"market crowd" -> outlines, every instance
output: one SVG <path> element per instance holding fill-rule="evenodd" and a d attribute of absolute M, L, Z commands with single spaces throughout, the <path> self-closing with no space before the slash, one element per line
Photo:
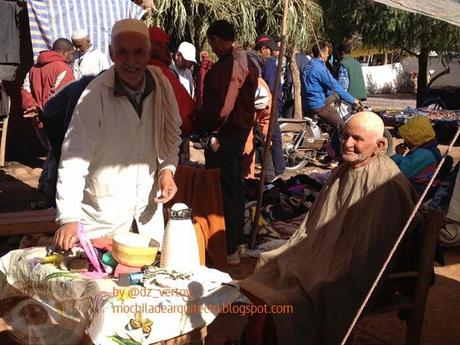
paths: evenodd
<path fill-rule="evenodd" d="M 58 38 L 51 49 L 40 53 L 35 64 L 26 76 L 22 90 L 24 116 L 30 119 L 41 143 L 49 151 L 39 183 L 39 190 L 47 197 L 47 205 L 57 206 L 59 222 L 67 229 L 81 219 L 85 219 L 86 227 L 91 230 L 90 219 L 94 227 L 100 229 L 102 224 L 113 231 L 128 227 L 144 227 L 135 214 L 142 213 L 150 202 L 151 188 L 146 188 L 143 200 L 133 197 L 136 207 L 123 218 L 118 214 L 114 220 L 105 208 L 113 208 L 117 202 L 106 197 L 116 194 L 125 197 L 129 195 L 98 184 L 108 172 L 106 166 L 116 158 L 109 158 L 110 154 L 116 152 L 117 159 L 126 165 L 133 162 L 133 158 L 122 160 L 123 152 L 132 153 L 152 140 L 157 147 L 162 138 L 150 139 L 147 133 L 154 125 L 145 123 L 150 117 L 142 117 L 151 91 L 152 97 L 158 93 L 158 82 L 151 83 L 147 78 L 150 74 L 140 69 L 160 70 L 172 92 L 165 89 L 164 94 L 173 98 L 165 111 L 171 115 L 173 103 L 177 106 L 181 121 L 178 163 L 184 165 L 189 163 L 190 135 L 205 151 L 206 168 L 221 170 L 221 186 L 227 237 L 227 254 L 230 265 L 239 263 L 239 251 L 244 247 L 245 241 L 242 231 L 244 220 L 244 203 L 243 178 L 255 178 L 255 161 L 261 161 L 270 118 L 278 61 L 279 41 L 268 35 L 261 35 L 255 40 L 252 50 L 238 47 L 233 26 L 224 21 L 219 21 L 207 31 L 208 43 L 218 60 L 214 64 L 208 51 L 197 52 L 193 43 L 181 42 L 173 52 L 169 34 L 157 26 L 148 29 L 148 62 L 133 59 L 124 60 L 125 48 L 122 52 L 123 60 L 117 64 L 116 41 L 111 42 L 110 57 L 113 67 L 103 53 L 94 47 L 86 28 L 76 28 L 70 38 Z M 356 103 L 367 98 L 359 63 L 349 56 L 350 48 L 346 45 L 338 48 L 336 55 L 341 59 L 333 68 L 329 61 L 331 47 L 323 41 L 312 46 L 312 57 L 301 53 L 296 54 L 297 68 L 302 78 L 302 104 L 305 115 L 316 114 L 335 127 L 343 126 L 343 120 L 329 101 L 334 94 L 347 103 Z M 73 117 L 81 112 L 91 87 L 109 73 L 114 73 L 111 83 L 116 99 L 106 98 L 104 109 L 111 103 L 115 115 L 120 109 L 113 100 L 129 102 L 145 130 L 144 142 L 133 142 L 131 148 L 126 142 L 118 146 L 108 140 L 106 150 L 101 144 L 106 138 L 100 133 L 89 133 L 99 127 L 94 124 L 77 124 L 82 116 Z M 283 59 L 282 64 L 283 72 L 277 99 L 273 103 L 275 120 L 270 142 L 271 147 L 266 169 L 268 182 L 282 175 L 285 169 L 279 117 L 293 117 L 293 79 L 290 65 Z M 163 181 L 161 174 L 157 179 L 143 179 L 131 181 L 132 173 L 112 172 L 110 178 L 104 180 L 127 189 L 133 184 L 156 184 Z M 126 82 L 123 74 L 139 73 L 137 83 Z M 166 174 L 162 168 L 151 162 L 146 170 Z M 139 151 L 139 158 L 144 155 L 154 157 L 158 152 Z M 68 178 L 80 183 L 66 184 L 66 172 L 71 172 Z M 115 136 L 114 131 L 107 128 L 101 133 Z M 97 111 L 91 103 L 93 121 Z M 172 178 L 175 162 L 168 169 Z M 137 139 L 140 133 L 135 131 L 131 135 Z M 104 203 L 99 199 L 98 194 L 104 195 Z M 113 118 L 109 123 L 113 126 L 117 123 Z M 129 126 L 123 128 L 125 137 Z M 153 109 L 162 109 L 159 104 Z"/>
<path fill-rule="evenodd" d="M 111 31 L 110 60 L 93 46 L 85 28 L 76 28 L 71 37 L 57 39 L 50 50 L 42 52 L 26 78 L 22 91 L 24 116 L 30 118 L 42 143 L 49 151 L 40 181 L 39 189 L 56 208 L 59 227 L 53 238 L 54 247 L 67 251 L 78 242 L 78 224 L 82 223 L 90 239 L 94 239 L 118 232 L 131 231 L 147 234 L 161 242 L 164 228 L 163 204 L 172 200 L 178 189 L 174 178 L 178 166 L 189 164 L 190 136 L 204 149 L 205 169 L 220 169 L 220 186 L 225 223 L 227 264 L 238 265 L 247 241 L 243 233 L 245 205 L 244 178 L 255 178 L 255 164 L 266 141 L 271 145 L 267 171 L 269 181 L 283 175 L 285 168 L 279 117 L 292 117 L 293 97 L 293 77 L 289 59 L 278 60 L 279 42 L 269 35 L 258 36 L 250 50 L 239 47 L 233 24 L 223 20 L 214 21 L 207 30 L 207 40 L 216 58 L 214 62 L 209 51 L 198 52 L 191 42 L 182 42 L 171 52 L 172 43 L 167 32 L 158 27 L 149 28 L 140 20 L 127 19 L 116 22 Z M 305 219 L 286 245 L 262 257 L 255 273 L 242 283 L 242 288 L 265 303 L 292 304 L 297 308 L 291 322 L 279 328 L 275 338 L 265 324 L 261 345 L 283 340 L 299 343 L 335 343 L 339 340 L 417 201 L 418 194 L 426 185 L 440 158 L 431 126 L 421 119 L 409 122 L 400 130 L 405 142 L 391 159 L 384 154 L 383 122 L 375 113 L 361 111 L 344 120 L 332 104 L 336 99 L 351 105 L 359 105 L 367 96 L 360 63 L 351 56 L 348 43 L 335 49 L 336 64 L 331 65 L 332 48 L 322 41 L 313 43 L 309 55 L 297 53 L 295 60 L 301 78 L 303 115 L 318 116 L 339 132 L 336 150 L 340 164 L 320 192 Z M 278 95 L 272 103 L 277 67 L 281 62 L 283 71 Z M 276 116 L 270 140 L 265 141 L 271 112 Z M 418 218 L 412 227 L 415 232 L 422 222 Z M 389 215 L 388 204 L 395 205 Z"/>

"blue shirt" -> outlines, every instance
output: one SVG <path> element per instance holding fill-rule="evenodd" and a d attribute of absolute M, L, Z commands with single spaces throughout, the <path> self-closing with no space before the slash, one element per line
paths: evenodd
<path fill-rule="evenodd" d="M 409 179 L 415 176 L 422 171 L 431 165 L 435 164 L 439 160 L 431 150 L 424 148 L 419 148 L 412 151 L 405 156 L 397 154 L 394 154 L 391 158 L 398 166 L 403 174 Z"/>
<path fill-rule="evenodd" d="M 271 93 L 274 94 L 276 78 L 277 74 L 277 59 L 273 57 L 268 57 L 265 61 L 262 70 L 262 77 L 266 82 L 269 87 Z M 280 80 L 276 102 L 276 108 L 278 116 L 281 112 L 282 102 L 282 80 Z"/>
<path fill-rule="evenodd" d="M 339 97 L 344 101 L 351 104 L 354 102 L 355 98 L 343 89 L 334 78 L 320 58 L 313 58 L 303 71 L 301 79 L 302 85 L 302 99 L 306 109 L 318 109 L 324 106 L 326 98 L 333 92 L 336 92 Z"/>

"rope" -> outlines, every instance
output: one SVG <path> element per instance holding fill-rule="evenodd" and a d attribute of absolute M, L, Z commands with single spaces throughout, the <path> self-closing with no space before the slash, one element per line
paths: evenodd
<path fill-rule="evenodd" d="M 430 188 L 438 174 L 441 168 L 444 163 L 446 158 L 452 147 L 458 138 L 460 134 L 460 127 L 458 127 L 457 131 L 454 137 L 449 146 L 444 154 L 427 186 L 424 191 L 414 208 L 407 222 L 397 240 L 395 244 L 391 250 L 379 273 L 371 287 L 359 309 L 354 319 L 342 341 L 340 345 L 345 345 L 354 327 L 362 313 L 370 298 L 381 278 L 399 245 L 402 239 L 406 233 L 411 223 Z"/>

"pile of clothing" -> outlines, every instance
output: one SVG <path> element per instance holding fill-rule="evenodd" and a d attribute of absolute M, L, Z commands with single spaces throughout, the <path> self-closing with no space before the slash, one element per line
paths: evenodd
<path fill-rule="evenodd" d="M 408 119 L 412 117 L 421 115 L 426 116 L 434 123 L 438 123 L 455 124 L 460 120 L 460 111 L 456 110 L 429 109 L 425 108 L 414 108 L 408 107 L 401 111 L 385 111 L 380 114 L 386 125 L 396 125 L 405 123 Z"/>
<path fill-rule="evenodd" d="M 263 195 L 261 217 L 259 222 L 260 228 L 259 234 L 275 238 L 289 238 L 300 224 L 311 206 L 330 172 L 326 172 L 321 174 L 303 175 L 296 175 L 287 180 L 278 179 L 272 182 L 265 184 Z M 259 180 L 248 179 L 246 183 L 245 195 L 246 199 L 245 220 L 245 233 L 249 235 L 257 203 Z"/>

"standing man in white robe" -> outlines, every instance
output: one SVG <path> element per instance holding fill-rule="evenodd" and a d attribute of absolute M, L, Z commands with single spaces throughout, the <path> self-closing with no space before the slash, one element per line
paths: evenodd
<path fill-rule="evenodd" d="M 162 242 L 164 225 L 163 221 L 162 204 L 172 199 L 177 190 L 173 177 L 178 159 L 181 121 L 176 100 L 170 84 L 158 68 L 149 66 L 151 44 L 148 29 L 143 22 L 133 19 L 125 19 L 114 23 L 110 51 L 114 65 L 91 82 L 83 92 L 75 109 L 62 145 L 61 159 L 58 175 L 56 202 L 57 210 L 57 222 L 61 225 L 54 237 L 54 246 L 67 251 L 78 241 L 78 224 L 82 224 L 89 239 L 133 230 Z"/>
<path fill-rule="evenodd" d="M 98 75 L 102 71 L 108 69 L 110 66 L 106 55 L 99 50 L 94 48 L 89 37 L 88 32 L 84 29 L 78 29 L 73 34 L 71 38 L 76 50 L 76 55 L 72 65 L 75 79 L 79 79 L 83 76 L 90 75 Z"/>

